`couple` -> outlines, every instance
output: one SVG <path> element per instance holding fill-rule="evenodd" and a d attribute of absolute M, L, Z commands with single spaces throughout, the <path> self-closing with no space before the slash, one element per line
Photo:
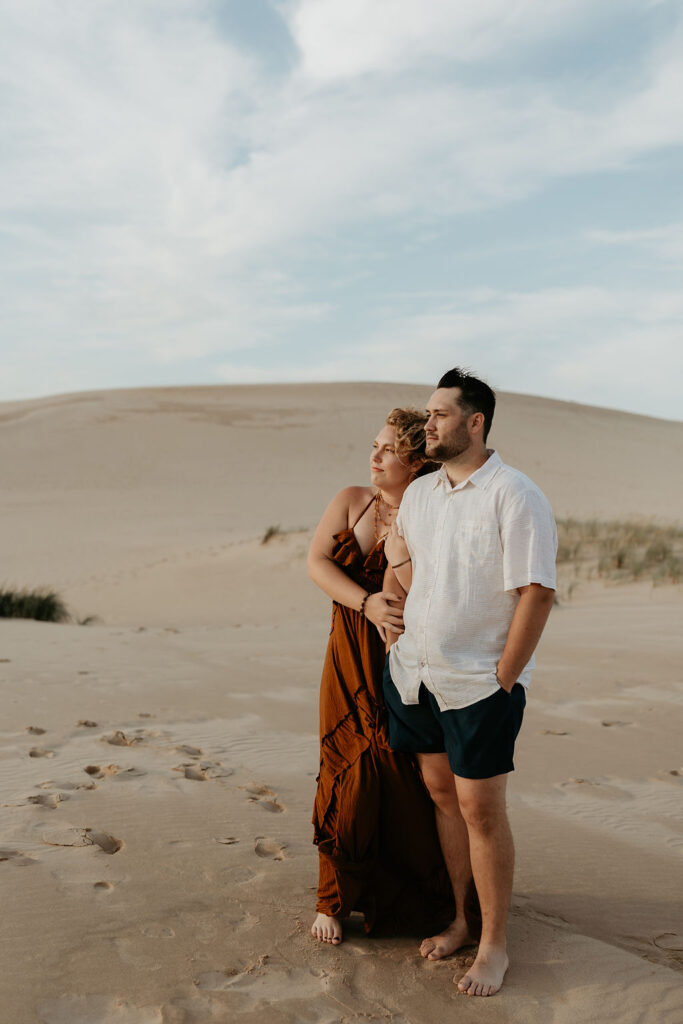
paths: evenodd
<path fill-rule="evenodd" d="M 477 958 L 457 986 L 468 995 L 492 996 L 501 986 L 507 969 L 506 924 L 512 888 L 514 849 L 505 806 L 506 775 L 513 770 L 514 744 L 522 719 L 534 653 L 554 600 L 556 531 L 550 506 L 540 490 L 523 474 L 505 465 L 486 445 L 495 407 L 495 394 L 485 383 L 457 368 L 443 375 L 423 415 L 412 410 L 394 410 L 375 440 L 370 462 L 373 487 L 348 487 L 332 499 L 316 531 L 309 556 L 309 575 L 333 600 L 333 617 L 321 688 L 321 766 L 313 818 L 320 869 L 316 920 L 311 931 L 319 941 L 341 942 L 342 920 L 355 910 L 364 913 L 367 931 L 406 931 L 437 924 L 438 933 L 422 942 L 421 955 L 435 961 L 478 941 Z"/>

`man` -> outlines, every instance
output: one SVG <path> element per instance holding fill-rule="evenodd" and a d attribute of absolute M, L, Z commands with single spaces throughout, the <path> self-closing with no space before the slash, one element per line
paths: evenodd
<path fill-rule="evenodd" d="M 485 383 L 457 368 L 443 375 L 427 407 L 427 456 L 443 463 L 440 471 L 414 481 L 403 495 L 395 530 L 405 541 L 412 564 L 412 580 L 404 611 L 405 629 L 389 652 L 384 682 L 392 748 L 415 753 L 434 804 L 440 840 L 456 898 L 457 917 L 446 931 L 422 942 L 421 955 L 435 961 L 477 940 L 469 931 L 464 908 L 473 878 L 481 906 L 482 931 L 475 963 L 457 983 L 460 991 L 477 996 L 491 996 L 501 987 L 507 967 L 506 924 L 512 889 L 514 850 L 505 801 L 507 774 L 513 770 L 513 748 L 522 719 L 533 656 L 554 600 L 557 535 L 551 508 L 541 491 L 522 473 L 505 465 L 498 454 L 485 446 L 495 407 L 495 394 Z"/>

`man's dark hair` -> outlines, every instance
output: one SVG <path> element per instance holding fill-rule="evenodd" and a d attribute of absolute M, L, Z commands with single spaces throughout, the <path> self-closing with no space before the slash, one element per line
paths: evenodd
<path fill-rule="evenodd" d="M 494 391 L 485 383 L 463 369 L 456 367 L 446 372 L 439 381 L 437 388 L 459 388 L 461 393 L 458 399 L 458 403 L 462 409 L 470 415 L 480 411 L 484 416 L 484 425 L 483 440 L 486 442 L 492 423 L 495 407 L 496 399 Z"/>

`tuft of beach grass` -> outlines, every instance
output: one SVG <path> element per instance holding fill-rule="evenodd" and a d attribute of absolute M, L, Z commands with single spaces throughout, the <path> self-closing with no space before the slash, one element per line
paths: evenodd
<path fill-rule="evenodd" d="M 599 577 L 607 581 L 622 582 L 649 580 L 654 584 L 679 583 L 683 580 L 683 529 L 677 526 L 665 526 L 639 521 L 558 519 L 558 550 L 557 561 L 560 571 L 572 571 L 574 579 Z"/>
<path fill-rule="evenodd" d="M 65 604 L 59 595 L 53 590 L 45 588 L 30 589 L 26 588 L 17 590 L 5 588 L 0 588 L 0 618 L 17 618 L 59 623 L 71 621 L 71 616 Z"/>

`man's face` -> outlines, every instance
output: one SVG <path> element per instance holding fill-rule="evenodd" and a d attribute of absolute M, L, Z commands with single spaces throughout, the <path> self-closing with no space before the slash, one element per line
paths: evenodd
<path fill-rule="evenodd" d="M 426 408 L 429 418 L 425 427 L 426 437 L 426 454 L 428 458 L 443 462 L 447 462 L 466 451 L 472 443 L 467 424 L 468 414 L 457 404 L 461 393 L 460 388 L 442 388 L 436 390 L 431 397 Z"/>

